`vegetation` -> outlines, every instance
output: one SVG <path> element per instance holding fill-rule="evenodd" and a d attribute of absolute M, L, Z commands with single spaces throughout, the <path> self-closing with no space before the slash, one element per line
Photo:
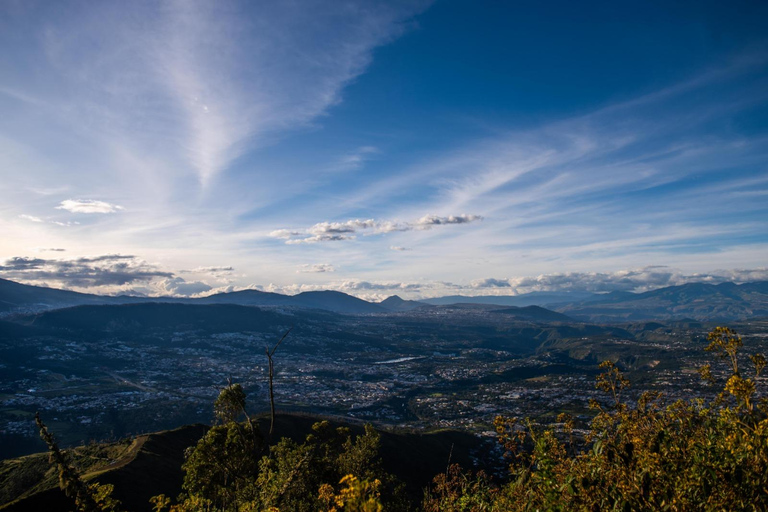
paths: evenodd
<path fill-rule="evenodd" d="M 497 432 L 511 460 L 508 482 L 497 488 L 486 478 L 464 474 L 456 468 L 436 478 L 433 487 L 425 496 L 424 509 L 445 511 L 540 510 L 768 510 L 768 403 L 764 398 L 755 403 L 757 379 L 766 365 L 765 357 L 757 353 L 745 358 L 738 352 L 743 343 L 738 335 L 727 328 L 718 327 L 710 333 L 708 350 L 718 356 L 726 376 L 722 391 L 709 404 L 701 400 L 679 401 L 665 406 L 660 393 L 644 393 L 634 406 L 622 401 L 622 393 L 630 384 L 611 361 L 600 364 L 605 372 L 598 377 L 597 387 L 609 394 L 611 405 L 606 407 L 596 402 L 590 404 L 597 413 L 585 438 L 580 442 L 574 437 L 573 420 L 561 415 L 558 427 L 539 429 L 529 420 L 500 417 L 496 419 Z M 713 368 L 709 364 L 699 371 L 704 378 L 714 383 Z M 743 358 L 753 363 L 748 377 L 742 370 Z"/>
<path fill-rule="evenodd" d="M 214 406 L 219 424 L 211 428 L 189 453 L 183 468 L 185 472 L 184 491 L 175 505 L 165 495 L 152 498 L 156 511 L 189 512 L 204 510 L 231 511 L 255 511 L 288 510 L 292 511 L 343 510 L 378 511 L 386 504 L 389 511 L 401 508 L 401 492 L 394 478 L 383 471 L 378 456 L 379 434 L 368 424 L 363 435 L 353 437 L 349 429 L 342 427 L 333 429 L 327 421 L 315 423 L 302 444 L 285 437 L 271 447 L 266 443 L 256 424 L 246 417 L 246 422 L 239 421 L 245 414 L 245 395 L 240 385 L 230 385 L 221 392 Z"/>
<path fill-rule="evenodd" d="M 37 413 L 35 419 L 40 432 L 40 436 L 49 448 L 50 462 L 56 466 L 58 470 L 59 485 L 66 495 L 73 499 L 78 510 L 82 512 L 117 512 L 120 506 L 119 502 L 111 497 L 113 489 L 112 485 L 103 485 L 94 482 L 89 484 L 84 482 L 73 465 L 68 454 L 60 449 L 53 435 L 48 430 Z"/>
<path fill-rule="evenodd" d="M 718 327 L 709 334 L 707 350 L 718 359 L 700 369 L 702 378 L 721 389 L 710 401 L 695 399 L 666 403 L 661 393 L 648 391 L 632 403 L 624 397 L 630 384 L 615 363 L 604 361 L 595 386 L 606 393 L 606 401 L 589 403 L 595 414 L 587 431 L 577 429 L 572 418 L 560 414 L 557 424 L 542 428 L 529 419 L 499 417 L 494 420 L 499 439 L 510 461 L 508 476 L 502 483 L 452 464 L 425 490 L 421 508 L 428 512 L 543 510 L 768 510 L 768 400 L 757 395 L 761 374 L 768 363 L 762 354 L 742 355 L 742 339 L 730 329 Z M 302 443 L 284 437 L 272 445 L 246 413 L 246 397 L 240 385 L 230 383 L 213 403 L 218 423 L 187 453 L 182 495 L 175 501 L 161 494 L 151 500 L 156 512 L 229 511 L 372 511 L 408 509 L 408 504 L 395 478 L 384 471 L 378 456 L 380 437 L 369 425 L 361 435 L 353 436 L 348 428 L 332 428 L 328 422 L 317 422 Z M 119 505 L 109 497 L 109 487 L 83 483 L 40 421 L 41 432 L 60 470 L 61 487 L 76 500 L 79 510 L 116 510 Z"/>

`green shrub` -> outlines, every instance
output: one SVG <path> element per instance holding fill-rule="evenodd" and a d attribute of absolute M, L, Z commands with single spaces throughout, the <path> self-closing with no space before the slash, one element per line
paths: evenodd
<path fill-rule="evenodd" d="M 708 350 L 725 361 L 727 377 L 720 392 L 708 404 L 701 400 L 679 401 L 665 406 L 661 393 L 645 392 L 633 407 L 621 401 L 621 393 L 630 384 L 610 361 L 600 365 L 606 371 L 598 377 L 597 386 L 613 398 L 613 405 L 606 409 L 594 401 L 590 404 L 597 412 L 583 448 L 577 449 L 571 437 L 573 425 L 569 418 L 560 416 L 561 426 L 542 429 L 535 427 L 531 421 L 500 417 L 495 421 L 499 439 L 512 459 L 508 483 L 496 488 L 489 481 L 455 473 L 436 478 L 434 488 L 425 495 L 424 510 L 500 511 L 531 510 L 768 510 L 768 405 L 764 398 L 755 405 L 757 378 L 767 364 L 762 354 L 750 355 L 750 377 L 742 371 L 741 338 L 728 328 L 718 327 L 709 334 Z M 714 383 L 711 365 L 700 369 L 702 377 Z"/>

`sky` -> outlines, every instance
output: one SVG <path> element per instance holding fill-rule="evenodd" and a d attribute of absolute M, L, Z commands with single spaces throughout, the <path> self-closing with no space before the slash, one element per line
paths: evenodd
<path fill-rule="evenodd" d="M 768 279 L 768 4 L 761 1 L 500 2 L 488 0 L 386 1 L 64 1 L 6 0 L 0 3 L 0 277 L 21 282 L 102 294 L 197 296 L 249 288 L 287 293 L 331 288 L 374 301 L 395 294 L 412 299 L 445 295 L 512 295 L 537 291 L 641 291 L 689 282 L 743 282 Z"/>

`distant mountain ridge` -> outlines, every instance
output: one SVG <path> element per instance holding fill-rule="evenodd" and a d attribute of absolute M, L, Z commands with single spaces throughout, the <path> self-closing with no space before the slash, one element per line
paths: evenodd
<path fill-rule="evenodd" d="M 78 305 L 122 304 L 149 300 L 140 297 L 118 296 L 104 296 L 23 284 L 0 278 L 0 314 L 12 312 L 30 312 L 38 310 L 54 309 Z"/>
<path fill-rule="evenodd" d="M 546 309 L 539 306 L 531 305 L 531 306 L 496 309 L 492 310 L 493 313 L 509 315 L 522 320 L 530 320 L 545 323 L 556 322 L 569 323 L 573 323 L 574 319 L 564 314 Z"/>
<path fill-rule="evenodd" d="M 425 308 L 431 306 L 420 301 L 405 300 L 396 295 L 393 295 L 379 303 L 379 305 L 389 311 L 395 312 L 402 311 L 411 311 L 418 308 Z"/>
<path fill-rule="evenodd" d="M 111 305 L 149 303 L 208 304 L 229 304 L 245 306 L 280 306 L 323 310 L 344 314 L 385 313 L 387 309 L 381 306 L 338 291 L 319 291 L 303 292 L 293 296 L 255 290 L 247 290 L 217 294 L 201 298 L 106 296 L 82 293 L 22 284 L 0 278 L 0 316 L 15 313 L 32 313 L 61 308 L 86 305 Z"/>
<path fill-rule="evenodd" d="M 197 304 L 230 304 L 260 306 L 284 306 L 326 310 L 338 313 L 356 314 L 365 313 L 379 313 L 387 311 L 381 306 L 338 291 L 317 291 L 303 292 L 292 296 L 254 290 L 245 290 L 236 292 L 223 293 L 196 299 L 180 299 L 180 301 Z"/>
<path fill-rule="evenodd" d="M 447 305 L 459 303 L 470 304 L 487 304 L 503 306 L 515 306 L 519 307 L 530 306 L 545 306 L 550 304 L 565 303 L 580 301 L 599 300 L 602 296 L 598 294 L 587 292 L 532 292 L 527 294 L 500 296 L 495 295 L 475 296 L 469 296 L 457 295 L 423 299 L 419 302 L 432 305 Z"/>
<path fill-rule="evenodd" d="M 648 320 L 665 320 L 687 318 L 712 321 L 729 321 L 768 316 L 768 280 L 743 284 L 727 283 L 718 284 L 692 283 L 668 287 L 637 294 L 624 292 L 607 294 L 600 300 L 576 302 L 553 308 L 557 311 L 578 319 L 593 322 L 606 322 Z"/>
<path fill-rule="evenodd" d="M 292 296 L 256 290 L 247 290 L 218 294 L 199 298 L 113 296 L 103 296 L 28 285 L 0 279 L 0 317 L 15 313 L 34 313 L 67 307 L 85 305 L 109 305 L 150 303 L 209 304 L 316 309 L 343 314 L 383 314 L 395 312 L 406 312 L 421 308 L 467 304 L 515 307 L 542 306 L 577 320 L 593 322 L 612 322 L 690 318 L 697 320 L 743 320 L 749 318 L 768 316 L 768 280 L 741 284 L 723 283 L 718 285 L 695 283 L 667 287 L 643 293 L 616 291 L 605 294 L 582 292 L 537 292 L 514 296 L 449 296 L 416 301 L 403 299 L 395 295 L 379 303 L 369 302 L 338 291 L 321 291 L 303 292 Z M 568 321 L 554 318 L 550 316 L 550 321 Z"/>

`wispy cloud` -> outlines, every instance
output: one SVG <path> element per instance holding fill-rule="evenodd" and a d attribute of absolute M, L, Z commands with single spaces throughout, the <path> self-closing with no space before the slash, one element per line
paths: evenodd
<path fill-rule="evenodd" d="M 313 265 L 306 264 L 301 266 L 297 271 L 297 273 L 320 273 L 335 272 L 335 269 L 333 265 L 325 263 L 319 264 L 311 264 Z"/>
<path fill-rule="evenodd" d="M 357 234 L 362 232 L 366 234 L 380 234 L 430 229 L 435 226 L 458 224 L 465 224 L 482 220 L 482 216 L 462 214 L 457 216 L 448 216 L 444 217 L 433 215 L 427 215 L 411 222 L 381 221 L 373 219 L 362 220 L 358 219 L 341 222 L 326 222 L 318 223 L 304 230 L 279 229 L 271 232 L 270 236 L 287 240 L 286 244 L 298 244 L 348 240 L 354 239 Z"/>
<path fill-rule="evenodd" d="M 179 273 L 206 274 L 217 276 L 228 275 L 235 271 L 234 267 L 230 266 L 205 266 L 203 267 L 197 267 L 192 269 L 180 270 Z"/>
<path fill-rule="evenodd" d="M 768 139 L 757 117 L 768 101 L 765 48 L 728 61 L 707 62 L 684 79 L 634 97 L 636 86 L 565 108 L 511 115 L 525 98 L 510 94 L 492 120 L 473 117 L 468 128 L 466 104 L 448 104 L 433 121 L 409 123 L 422 112 L 411 112 L 409 103 L 380 97 L 381 117 L 369 106 L 371 84 L 389 70 L 369 65 L 378 49 L 408 30 L 427 2 L 207 2 L 201 1 L 72 3 L 65 9 L 51 9 L 46 2 L 32 0 L 0 5 L 0 47 L 13 49 L 14 60 L 0 59 L 0 230 L 3 234 L 2 257 L 35 255 L 33 247 L 66 247 L 73 258 L 89 254 L 126 253 L 167 266 L 152 269 L 173 275 L 133 284 L 145 294 L 170 293 L 157 283 L 182 276 L 216 290 L 272 281 L 277 286 L 340 286 L 353 282 L 422 284 L 417 293 L 437 295 L 441 281 L 464 283 L 462 290 L 510 291 L 501 278 L 638 269 L 653 263 L 669 265 L 688 275 L 721 267 L 760 267 L 767 251 Z M 336 272 L 295 272 L 307 262 L 332 262 Z M 361 78 L 368 68 L 379 74 L 371 81 Z M 468 283 L 487 276 L 491 279 L 475 288 Z M 409 49 L 392 46 L 393 56 Z M 178 280 L 166 285 L 180 291 Z"/>
<path fill-rule="evenodd" d="M 169 149 L 179 153 L 168 159 L 175 164 L 184 163 L 205 186 L 244 153 L 269 143 L 280 133 L 308 125 L 341 100 L 344 87 L 367 68 L 374 48 L 392 40 L 406 29 L 405 21 L 429 5 L 424 1 L 379 4 L 366 2 L 280 2 L 261 4 L 239 1 L 222 3 L 195 0 L 163 2 L 159 4 L 107 2 L 82 8 L 74 7 L 49 19 L 31 5 L 28 14 L 44 18 L 37 24 L 47 29 L 26 35 L 29 52 L 41 48 L 49 68 L 42 68 L 62 83 L 62 90 L 75 91 L 79 85 L 89 95 L 69 93 L 68 99 L 39 82 L 23 92 L 14 84 L 18 69 L 7 85 L 0 84 L 0 91 L 10 98 L 67 116 L 74 114 L 99 133 L 100 142 L 122 136 L 124 144 L 145 150 L 148 156 L 161 156 Z M 18 15 L 17 25 L 24 25 L 24 9 Z"/>
<path fill-rule="evenodd" d="M 336 168 L 341 171 L 346 171 L 358 169 L 364 165 L 366 161 L 379 152 L 378 148 L 371 146 L 361 146 L 354 151 L 345 155 L 340 159 Z"/>
<path fill-rule="evenodd" d="M 123 207 L 118 205 L 108 203 L 104 201 L 84 199 L 72 200 L 63 200 L 56 208 L 68 211 L 73 213 L 94 214 L 104 214 L 117 212 L 123 209 Z"/>
<path fill-rule="evenodd" d="M 25 214 L 21 214 L 20 216 L 19 214 L 19 218 L 33 222 L 38 223 L 40 223 L 45 222 L 41 218 L 34 216 Z"/>

